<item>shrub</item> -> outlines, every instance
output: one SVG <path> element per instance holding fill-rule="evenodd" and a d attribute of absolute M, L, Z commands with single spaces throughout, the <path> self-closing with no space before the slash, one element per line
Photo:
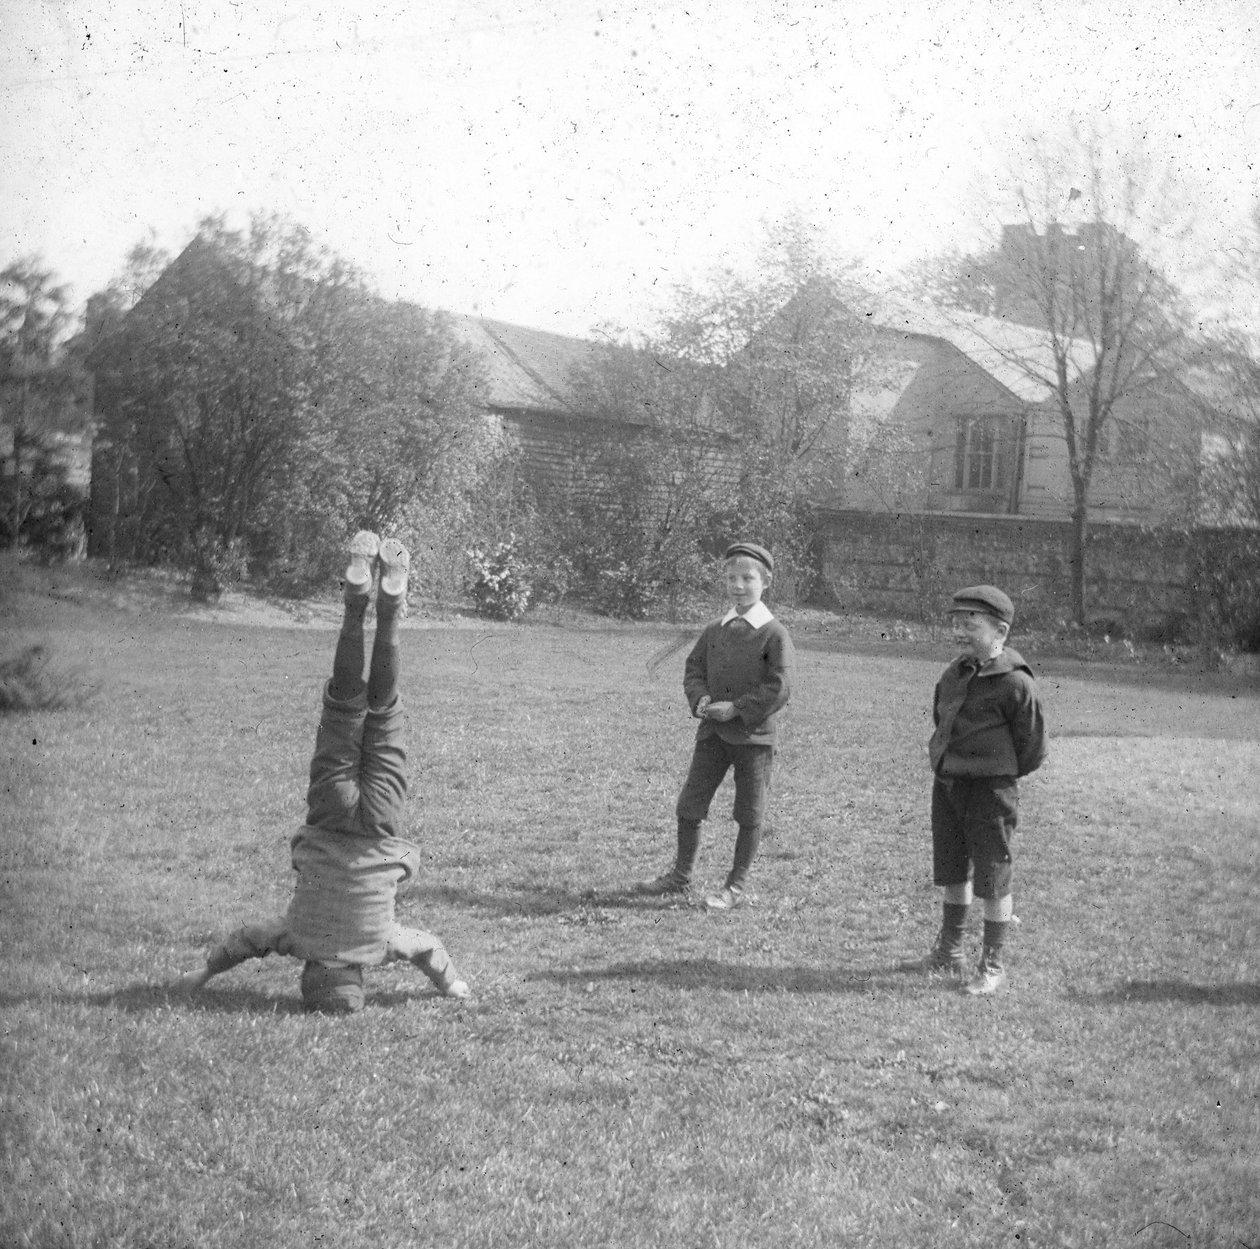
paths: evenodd
<path fill-rule="evenodd" d="M 83 705 L 98 692 L 99 684 L 89 679 L 80 670 L 55 670 L 50 665 L 51 654 L 45 646 L 31 645 L 15 656 L 0 661 L 0 713 L 40 710 L 61 710 Z"/>
<path fill-rule="evenodd" d="M 593 606 L 602 613 L 622 619 L 647 619 L 662 598 L 662 587 L 660 582 L 642 562 L 629 563 L 623 560 L 614 567 L 601 570 L 598 574 L 593 596 Z"/>
<path fill-rule="evenodd" d="M 340 573 L 344 564 L 348 534 L 339 514 L 335 517 L 311 508 L 286 519 L 285 523 L 275 525 L 263 534 L 253 535 L 249 544 L 249 565 L 252 582 L 270 593 L 284 598 L 301 599 L 326 591 Z"/>
<path fill-rule="evenodd" d="M 59 562 L 83 556 L 86 546 L 86 533 L 83 522 L 85 500 L 82 492 L 69 482 L 69 468 L 48 440 L 36 440 L 23 470 L 19 484 L 11 472 L 0 477 L 0 543 L 7 547 L 14 546 L 14 515 L 15 493 L 20 483 L 22 492 L 21 522 L 18 535 L 21 544 L 36 552 L 45 562 Z"/>
<path fill-rule="evenodd" d="M 1217 535 L 1203 538 L 1196 573 L 1201 640 L 1205 645 L 1236 649 L 1252 653 L 1260 652 L 1260 532 L 1245 530 L 1228 537 Z"/>
<path fill-rule="evenodd" d="M 200 602 L 216 602 L 227 588 L 243 579 L 246 569 L 246 561 L 243 545 L 239 540 L 227 543 L 208 530 L 202 529 L 194 536 L 189 549 L 191 572 L 190 592 L 194 600 Z"/>
<path fill-rule="evenodd" d="M 488 548 L 475 547 L 466 552 L 472 569 L 467 581 L 467 591 L 473 601 L 478 614 L 491 619 L 513 621 L 523 616 L 529 603 L 531 588 L 525 574 L 524 565 L 517 553 L 515 535 L 510 535 L 507 540 Z"/>
<path fill-rule="evenodd" d="M 536 556 L 529 564 L 529 579 L 532 589 L 532 597 L 536 604 L 560 605 L 565 601 L 578 579 L 577 569 L 572 557 L 556 551 L 550 558 L 542 559 Z"/>

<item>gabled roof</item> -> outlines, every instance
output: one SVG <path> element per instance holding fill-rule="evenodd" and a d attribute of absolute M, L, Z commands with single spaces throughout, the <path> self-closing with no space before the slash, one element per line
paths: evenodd
<path fill-rule="evenodd" d="M 869 321 L 877 329 L 941 340 L 950 344 L 1021 400 L 1030 403 L 1040 403 L 1050 398 L 1050 386 L 1030 374 L 1030 370 L 1050 377 L 1054 377 L 1054 363 L 1047 332 L 1011 321 L 950 309 L 940 309 L 897 299 L 880 297 L 867 302 L 866 310 Z M 1087 371 L 1089 365 L 1087 345 L 1077 342 L 1072 353 L 1078 376 Z M 1022 367 L 1019 361 L 1026 361 L 1028 367 Z"/>
<path fill-rule="evenodd" d="M 593 365 L 600 347 L 597 342 L 470 316 L 451 315 L 448 323 L 459 339 L 477 352 L 486 366 L 484 392 L 478 396 L 486 409 L 543 411 L 567 415 L 577 415 L 572 383 L 575 371 Z"/>

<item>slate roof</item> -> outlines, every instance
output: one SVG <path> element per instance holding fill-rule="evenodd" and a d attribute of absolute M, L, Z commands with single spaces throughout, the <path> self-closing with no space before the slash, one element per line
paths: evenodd
<path fill-rule="evenodd" d="M 593 341 L 471 316 L 453 315 L 448 318 L 451 329 L 460 339 L 480 354 L 486 371 L 485 392 L 479 396 L 485 409 L 542 411 L 565 415 L 577 415 L 571 383 L 574 371 L 594 363 L 601 345 Z"/>
<path fill-rule="evenodd" d="M 481 396 L 483 406 L 492 410 L 542 411 L 565 415 L 589 415 L 578 410 L 570 380 L 575 370 L 595 364 L 600 343 L 474 316 L 451 315 L 448 323 L 459 338 L 478 352 L 486 368 L 486 393 Z M 952 310 L 938 309 L 901 300 L 881 298 L 867 302 L 866 312 L 873 327 L 882 331 L 931 338 L 947 342 L 1023 401 L 1036 404 L 1050 398 L 1050 388 L 1012 360 L 1014 355 L 1052 378 L 1053 362 L 1045 333 L 1014 322 Z M 1083 345 L 1076 355 L 1081 366 L 1087 353 Z"/>
<path fill-rule="evenodd" d="M 879 298 L 868 302 L 866 310 L 871 323 L 877 329 L 942 340 L 949 343 L 1018 398 L 1029 403 L 1043 402 L 1051 396 L 1049 384 L 1030 374 L 1029 367 L 1050 380 L 1054 375 L 1054 364 L 1047 333 L 1012 321 L 954 310 L 940 309 L 891 298 Z M 1088 345 L 1079 342 L 1072 354 L 1079 375 L 1089 370 L 1090 363 Z M 1029 368 L 1023 367 L 1018 361 L 1025 361 Z"/>

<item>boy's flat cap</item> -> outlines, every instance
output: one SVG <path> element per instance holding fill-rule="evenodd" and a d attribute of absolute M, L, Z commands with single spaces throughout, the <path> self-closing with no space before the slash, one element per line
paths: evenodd
<path fill-rule="evenodd" d="M 951 612 L 963 612 L 976 611 L 985 613 L 1009 625 L 1013 622 L 1014 608 L 1012 600 L 1001 590 L 991 585 L 978 585 L 959 590 L 952 597 Z"/>
<path fill-rule="evenodd" d="M 773 557 L 767 549 L 757 544 L 748 542 L 736 542 L 727 548 L 724 555 L 724 560 L 744 556 L 757 560 L 765 566 L 767 570 L 773 572 L 774 564 Z"/>

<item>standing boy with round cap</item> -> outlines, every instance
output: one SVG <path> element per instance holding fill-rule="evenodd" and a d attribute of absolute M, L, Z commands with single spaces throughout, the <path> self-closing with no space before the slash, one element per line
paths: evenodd
<path fill-rule="evenodd" d="M 727 548 L 724 558 L 725 587 L 732 606 L 723 617 L 707 626 L 687 657 L 684 673 L 684 690 L 693 716 L 700 719 L 690 768 L 677 804 L 677 849 L 673 866 L 661 876 L 635 885 L 636 893 L 649 896 L 688 895 L 700 842 L 700 827 L 727 772 L 733 768 L 735 781 L 734 815 L 738 828 L 733 864 L 722 889 L 706 898 L 705 906 L 714 911 L 732 910 L 746 900 L 746 879 L 759 847 L 777 735 L 778 715 L 789 700 L 794 651 L 788 632 L 761 600 L 774 575 L 771 552 L 756 543 L 738 542 Z"/>

